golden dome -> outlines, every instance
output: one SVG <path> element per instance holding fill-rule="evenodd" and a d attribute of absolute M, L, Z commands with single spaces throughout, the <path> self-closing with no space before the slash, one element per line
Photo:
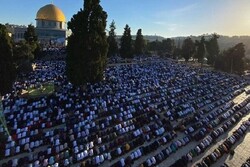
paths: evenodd
<path fill-rule="evenodd" d="M 47 4 L 49 5 L 46 5 L 38 10 L 36 17 L 37 20 L 46 20 L 62 22 L 66 22 L 66 19 L 63 13 L 59 8 L 52 4 Z"/>

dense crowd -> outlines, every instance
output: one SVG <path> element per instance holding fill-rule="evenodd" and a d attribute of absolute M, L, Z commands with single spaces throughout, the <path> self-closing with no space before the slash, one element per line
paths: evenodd
<path fill-rule="evenodd" d="M 2 160 L 11 157 L 8 162 L 4 162 L 1 166 L 24 166 L 31 165 L 35 167 L 42 166 L 70 166 L 75 163 L 81 166 L 131 166 L 143 156 L 148 155 L 161 146 L 171 144 L 158 154 L 147 159 L 141 166 L 154 166 L 164 160 L 173 153 L 193 140 L 202 141 L 193 151 L 195 155 L 205 150 L 215 138 L 226 131 L 229 126 L 236 122 L 244 114 L 239 111 L 244 109 L 245 113 L 249 111 L 245 104 L 249 99 L 240 106 L 235 106 L 232 99 L 244 91 L 244 89 L 249 83 L 244 79 L 213 71 L 191 67 L 187 65 L 175 63 L 171 61 L 160 60 L 155 62 L 112 66 L 107 67 L 104 81 L 94 84 L 87 84 L 85 88 L 76 87 L 70 83 L 65 75 L 65 61 L 37 61 L 35 71 L 27 75 L 21 76 L 19 81 L 15 82 L 13 92 L 4 96 L 3 101 L 4 112 L 11 135 L 5 143 L 0 143 L 0 153 Z M 47 82 L 53 82 L 56 88 L 54 93 L 47 96 L 32 98 L 22 97 L 22 92 L 30 87 L 36 88 Z M 186 136 L 178 140 L 176 130 L 183 130 Z M 212 130 L 226 121 L 230 120 L 233 115 L 235 120 L 225 124 L 217 130 Z M 186 156 L 185 162 L 192 160 L 193 153 Z M 18 159 L 14 157 L 21 154 Z M 4 131 L 2 126 L 0 132 Z"/>
<path fill-rule="evenodd" d="M 223 114 L 214 121 L 212 121 L 213 126 L 214 130 L 210 131 L 208 135 L 193 149 L 189 151 L 186 155 L 184 155 L 172 165 L 172 167 L 185 166 L 189 162 L 191 162 L 193 158 L 199 155 L 204 152 L 210 146 L 215 143 L 218 138 L 236 124 L 243 116 L 249 112 L 250 108 L 250 103 L 249 105 L 250 98 L 249 98 L 244 101 L 238 105 L 237 105 Z M 203 159 L 200 163 L 196 164 L 196 167 L 205 167 L 210 166 L 214 163 L 226 153 L 233 152 L 232 147 L 240 138 L 244 137 L 245 133 L 250 125 L 250 119 L 248 119 L 248 120 L 242 123 L 242 124 L 238 129 L 234 131 L 232 135 L 228 138 L 216 149 L 210 154 L 204 158 Z M 218 121 L 216 120 L 220 120 L 219 121 L 215 126 L 213 123 Z M 220 125 L 219 127 L 215 129 L 216 125 Z"/>

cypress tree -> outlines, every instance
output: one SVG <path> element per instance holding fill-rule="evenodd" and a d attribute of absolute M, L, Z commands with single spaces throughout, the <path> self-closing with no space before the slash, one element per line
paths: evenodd
<path fill-rule="evenodd" d="M 207 63 L 211 65 L 214 65 L 215 61 L 217 56 L 219 55 L 220 51 L 219 47 L 218 42 L 219 35 L 215 34 L 213 34 L 211 38 L 205 43 L 206 45 L 206 49 L 208 54 L 207 57 L 208 61 L 207 59 L 208 62 Z"/>
<path fill-rule="evenodd" d="M 105 31 L 106 25 L 107 13 L 103 9 L 100 4 L 100 0 L 85 0 L 83 10 L 81 9 L 78 13 L 73 16 L 68 24 L 68 28 L 72 30 L 72 35 L 69 37 L 68 42 L 66 64 L 66 73 L 68 78 L 73 84 L 78 85 L 83 85 L 88 82 L 92 83 L 101 81 L 103 78 L 104 70 L 106 65 L 107 53 L 108 46 L 107 39 Z"/>
<path fill-rule="evenodd" d="M 29 24 L 26 31 L 25 30 L 24 37 L 25 41 L 29 43 L 30 44 L 37 42 L 38 39 L 35 31 L 35 27 L 31 24 Z"/>
<path fill-rule="evenodd" d="M 126 58 L 133 58 L 132 45 L 132 39 L 130 27 L 126 24 L 126 27 L 125 25 L 123 36 L 121 38 L 121 46 L 120 51 L 121 57 Z"/>
<path fill-rule="evenodd" d="M 197 43 L 197 54 L 198 62 L 202 64 L 203 64 L 203 60 L 205 55 L 206 50 L 205 49 L 205 40 L 204 36 L 202 36 L 200 41 L 195 42 Z"/>
<path fill-rule="evenodd" d="M 15 79 L 15 67 L 13 63 L 13 57 L 11 41 L 10 36 L 9 36 L 6 28 L 4 25 L 0 24 L 0 61 L 1 59 L 0 64 L 0 94 L 3 95 L 11 91 L 12 90 L 12 86 Z"/>
<path fill-rule="evenodd" d="M 188 62 L 188 60 L 192 57 L 195 50 L 195 46 L 194 43 L 190 37 L 186 38 L 183 42 L 182 47 L 182 55 L 186 62 Z"/>
<path fill-rule="evenodd" d="M 30 48 L 29 49 L 29 53 L 30 52 L 32 53 L 29 55 L 27 55 L 30 61 L 31 60 L 32 60 L 40 54 L 40 49 L 41 49 L 39 44 L 38 42 L 38 38 L 36 33 L 35 28 L 32 24 L 30 24 L 27 29 L 24 34 L 25 42 L 26 40 L 26 45 L 30 45 L 26 47 Z"/>
<path fill-rule="evenodd" d="M 118 47 L 116 39 L 116 35 L 115 30 L 116 28 L 114 20 L 113 20 L 111 24 L 110 25 L 110 29 L 108 38 L 107 38 L 109 46 L 108 52 L 108 56 L 110 57 L 116 55 L 118 52 Z"/>
<path fill-rule="evenodd" d="M 142 33 L 142 29 L 138 29 L 136 38 L 135 43 L 135 54 L 138 55 L 142 55 L 144 52 L 145 47 L 145 43 Z"/>

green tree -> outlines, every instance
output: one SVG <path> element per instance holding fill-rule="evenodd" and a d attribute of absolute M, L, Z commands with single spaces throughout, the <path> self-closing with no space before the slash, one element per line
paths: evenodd
<path fill-rule="evenodd" d="M 136 38 L 135 43 L 135 48 L 134 46 L 135 52 L 136 55 L 140 55 L 144 54 L 145 48 L 145 43 L 142 33 L 142 29 L 138 29 Z"/>
<path fill-rule="evenodd" d="M 0 61 L 1 59 L 0 64 L 0 94 L 4 95 L 12 90 L 12 86 L 15 79 L 15 67 L 13 63 L 13 57 L 11 41 L 10 36 L 9 36 L 6 28 L 4 25 L 0 24 Z"/>
<path fill-rule="evenodd" d="M 15 46 L 13 48 L 13 50 L 14 60 L 19 62 L 20 61 L 24 60 L 28 60 L 30 61 L 34 59 L 34 53 L 33 55 L 34 48 L 30 45 L 24 41 L 22 41 L 15 43 Z"/>
<path fill-rule="evenodd" d="M 31 25 L 28 25 L 27 29 L 24 34 L 24 37 L 25 41 L 21 41 L 15 44 L 13 48 L 14 60 L 17 66 L 17 71 L 20 73 L 27 73 L 31 71 L 32 71 L 32 62 L 35 57 L 37 58 L 40 53 L 40 48 L 34 26 L 30 24 Z"/>
<path fill-rule="evenodd" d="M 183 41 L 182 48 L 182 55 L 186 62 L 188 62 L 189 59 L 193 56 L 195 49 L 195 45 L 191 38 L 189 37 L 187 38 Z"/>
<path fill-rule="evenodd" d="M 130 27 L 126 24 L 126 27 L 125 25 L 123 36 L 121 38 L 121 44 L 120 53 L 123 58 L 133 58 L 132 45 L 132 39 Z"/>
<path fill-rule="evenodd" d="M 181 58 L 182 53 L 180 39 L 178 39 L 175 46 L 174 47 L 173 55 L 173 59 L 177 59 L 177 61 L 180 57 Z"/>
<path fill-rule="evenodd" d="M 250 59 L 245 57 L 244 62 L 245 65 L 244 66 L 246 70 L 250 70 Z"/>
<path fill-rule="evenodd" d="M 100 0 L 85 0 L 83 10 L 81 9 L 78 13 L 73 16 L 68 24 L 68 28 L 72 30 L 72 34 L 68 40 L 66 64 L 66 73 L 68 78 L 73 84 L 78 85 L 83 85 L 89 82 L 94 83 L 103 80 L 104 70 L 106 66 L 108 46 L 107 39 L 105 31 L 106 25 L 107 13 L 103 9 L 100 4 Z"/>
<path fill-rule="evenodd" d="M 19 41 L 21 42 L 15 43 L 15 46 L 13 48 L 13 57 L 17 68 L 17 72 L 22 73 L 27 73 L 33 70 L 32 65 L 32 61 L 34 58 L 34 54 L 32 52 L 33 50 L 32 45 L 31 45 L 24 41 Z"/>
<path fill-rule="evenodd" d="M 175 48 L 175 44 L 174 40 L 173 40 L 169 38 L 167 38 L 167 39 L 162 41 L 162 52 L 164 52 L 168 57 L 172 56 Z"/>
<path fill-rule="evenodd" d="M 148 41 L 147 48 L 149 51 L 157 53 L 159 51 L 160 51 L 161 44 L 162 43 L 157 40 L 149 42 Z"/>
<path fill-rule="evenodd" d="M 193 60 L 194 62 L 197 58 L 198 61 L 198 49 L 200 41 L 196 40 L 195 41 L 194 43 L 195 47 L 195 51 L 193 52 L 195 52 L 193 56 Z"/>
<path fill-rule="evenodd" d="M 225 65 L 227 63 L 224 62 L 225 58 L 225 51 L 221 53 L 216 57 L 214 64 L 214 68 L 217 70 L 226 71 L 225 68 L 226 70 Z"/>
<path fill-rule="evenodd" d="M 214 65 L 215 60 L 217 56 L 218 56 L 220 51 L 219 48 L 218 41 L 219 35 L 215 34 L 213 34 L 211 38 L 207 41 L 205 43 L 206 49 L 208 54 L 207 57 L 208 61 L 206 62 L 211 65 Z"/>
<path fill-rule="evenodd" d="M 29 24 L 26 31 L 25 30 L 24 37 L 25 41 L 27 41 L 27 43 L 32 44 L 36 43 L 38 40 L 35 30 L 35 27 L 31 24 Z"/>
<path fill-rule="evenodd" d="M 27 47 L 30 49 L 29 53 L 31 53 L 31 54 L 27 56 L 29 57 L 30 61 L 39 56 L 40 53 L 41 55 L 41 50 L 40 46 L 38 42 L 38 38 L 36 33 L 35 28 L 32 24 L 28 25 L 27 29 L 24 34 L 24 38 L 26 42 L 29 46 Z"/>
<path fill-rule="evenodd" d="M 222 53 L 222 54 L 216 57 L 215 65 L 215 69 L 218 69 L 227 72 L 235 73 L 239 74 L 243 74 L 244 72 L 244 60 L 243 60 L 245 56 L 245 52 L 244 45 L 243 43 L 240 43 L 234 46 L 235 47 L 230 48 Z"/>
<path fill-rule="evenodd" d="M 116 28 L 114 20 L 113 20 L 110 25 L 110 29 L 108 38 L 107 39 L 109 45 L 108 52 L 108 56 L 110 57 L 116 55 L 118 52 L 118 45 L 116 39 L 116 35 L 115 30 Z"/>
<path fill-rule="evenodd" d="M 242 74 L 244 71 L 244 63 L 243 59 L 245 56 L 245 50 L 244 45 L 243 43 L 239 43 L 234 46 L 235 47 L 230 48 L 227 56 L 230 61 L 230 70 L 231 74 L 233 72 L 240 74 Z"/>
<path fill-rule="evenodd" d="M 204 36 L 202 36 L 200 41 L 197 41 L 195 42 L 197 47 L 197 51 L 196 55 L 198 55 L 196 57 L 198 58 L 198 62 L 201 63 L 202 66 L 205 54 L 205 40 Z"/>
<path fill-rule="evenodd" d="M 181 48 L 175 47 L 173 53 L 173 59 L 174 59 L 178 60 L 181 56 L 182 50 L 181 52 Z"/>

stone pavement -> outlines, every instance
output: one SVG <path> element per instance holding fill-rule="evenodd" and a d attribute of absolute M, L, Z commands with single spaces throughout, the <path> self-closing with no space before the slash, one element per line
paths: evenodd
<path fill-rule="evenodd" d="M 224 154 L 217 162 L 212 165 L 212 167 L 218 167 L 225 163 L 229 165 L 229 167 L 238 167 L 242 165 L 250 155 L 250 143 L 249 145 L 250 139 L 250 130 L 248 130 L 246 136 L 237 142 L 235 144 L 232 148 L 232 149 L 237 148 L 235 149 L 235 153 L 232 157 L 230 154 Z M 197 163 L 201 161 L 202 159 L 203 158 L 212 153 L 218 146 L 224 142 L 224 140 L 231 136 L 234 131 L 242 124 L 242 122 L 250 118 L 250 114 L 248 114 L 235 125 L 234 128 L 229 131 L 229 132 L 222 135 L 217 139 L 217 143 L 211 147 L 202 154 L 199 156 L 194 158 L 192 164 L 188 165 L 190 166 L 194 166 Z"/>
<path fill-rule="evenodd" d="M 232 156 L 224 156 L 222 157 L 226 159 L 225 160 L 226 164 L 230 166 L 231 167 L 237 167 L 243 164 L 246 160 L 246 159 L 250 157 L 250 135 L 249 130 L 245 137 L 241 140 L 239 142 L 240 144 L 235 147 L 232 148 L 235 148 L 235 154 Z"/>

